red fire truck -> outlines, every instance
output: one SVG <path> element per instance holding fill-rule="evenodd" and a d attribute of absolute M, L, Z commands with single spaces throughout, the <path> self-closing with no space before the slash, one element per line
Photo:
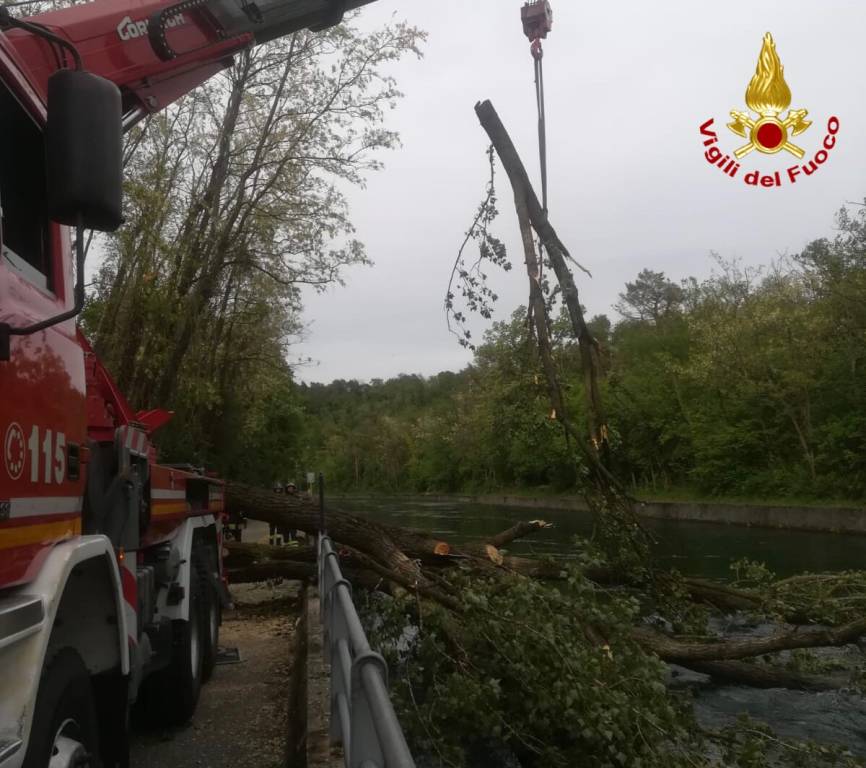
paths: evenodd
<path fill-rule="evenodd" d="M 233 53 L 304 28 L 323 29 L 370 0 L 184 0 L 175 4 L 150 0 L 97 0 L 27 18 L 0 5 L 0 449 L 0 768 L 64 768 L 128 764 L 128 707 L 136 701 L 171 724 L 188 721 L 215 662 L 221 609 L 228 597 L 220 574 L 222 483 L 190 467 L 158 465 L 152 435 L 171 415 L 162 410 L 133 411 L 74 322 L 84 302 L 84 230 L 112 231 L 121 225 L 121 133 L 230 65 Z"/>

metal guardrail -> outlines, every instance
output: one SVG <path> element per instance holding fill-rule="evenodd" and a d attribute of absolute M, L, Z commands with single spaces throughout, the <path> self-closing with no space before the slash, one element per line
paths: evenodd
<path fill-rule="evenodd" d="M 324 644 L 331 671 L 331 711 L 330 726 L 332 743 L 343 744 L 345 768 L 416 768 L 390 699 L 387 686 L 388 669 L 383 657 L 371 649 L 352 600 L 351 584 L 342 576 L 338 555 L 330 538 L 322 532 L 319 536 L 318 551 L 319 589 L 323 625 L 325 632 Z"/>

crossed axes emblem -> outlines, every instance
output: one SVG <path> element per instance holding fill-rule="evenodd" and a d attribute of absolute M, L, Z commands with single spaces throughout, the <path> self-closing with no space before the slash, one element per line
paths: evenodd
<path fill-rule="evenodd" d="M 757 140 L 757 127 L 774 123 L 780 129 L 785 140 L 778 149 L 772 147 L 772 151 L 786 150 L 801 160 L 806 152 L 798 146 L 787 140 L 788 130 L 795 136 L 807 130 L 812 123 L 805 119 L 808 111 L 804 109 L 789 110 L 786 119 L 780 120 L 774 115 L 766 115 L 757 121 L 753 120 L 748 113 L 735 110 L 729 112 L 734 121 L 727 126 L 731 131 L 745 138 L 750 138 L 749 143 L 735 150 L 734 154 L 738 160 L 755 149 L 761 149 L 761 145 Z"/>

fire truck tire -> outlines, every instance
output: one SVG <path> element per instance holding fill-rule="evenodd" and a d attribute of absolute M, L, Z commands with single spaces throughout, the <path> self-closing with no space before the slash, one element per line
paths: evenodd
<path fill-rule="evenodd" d="M 22 768 L 45 768 L 49 766 L 96 768 L 99 764 L 98 723 L 91 680 L 80 655 L 74 649 L 64 648 L 55 654 L 44 668 L 38 690 L 28 748 Z"/>
<path fill-rule="evenodd" d="M 216 663 L 219 639 L 219 630 L 221 621 L 220 600 L 210 576 L 207 549 L 199 549 L 193 553 L 194 566 L 198 573 L 202 588 L 204 623 L 204 630 L 202 634 L 202 683 L 208 682 L 212 676 Z"/>
<path fill-rule="evenodd" d="M 151 722 L 169 726 L 182 726 L 192 718 L 200 696 L 203 666 L 202 641 L 205 632 L 206 618 L 204 612 L 203 585 L 197 570 L 192 567 L 190 575 L 189 620 L 174 622 L 174 638 L 172 659 L 168 667 L 154 674 L 145 681 L 143 695 L 146 714 Z"/>

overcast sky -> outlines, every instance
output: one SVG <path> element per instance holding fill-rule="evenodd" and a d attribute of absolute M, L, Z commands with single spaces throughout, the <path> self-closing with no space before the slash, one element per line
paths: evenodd
<path fill-rule="evenodd" d="M 795 253 L 812 238 L 832 234 L 834 212 L 845 202 L 866 197 L 866 101 L 863 84 L 866 2 L 734 1 L 716 4 L 683 1 L 598 3 L 554 0 L 555 27 L 545 46 L 551 219 L 574 256 L 594 273 L 593 280 L 578 275 L 582 300 L 591 314 L 609 312 L 624 284 L 645 267 L 663 271 L 672 279 L 710 274 L 710 251 L 764 265 L 782 253 Z M 447 331 L 441 305 L 452 262 L 484 189 L 487 141 L 472 108 L 478 100 L 491 98 L 535 178 L 538 164 L 532 62 L 520 26 L 520 0 L 379 0 L 362 12 L 361 27 L 371 29 L 395 15 L 428 31 L 425 59 L 403 61 L 392 68 L 406 97 L 388 121 L 402 135 L 403 149 L 384 155 L 386 169 L 370 177 L 367 189 L 349 191 L 353 220 L 376 266 L 348 271 L 347 286 L 306 298 L 307 339 L 295 351 L 318 362 L 297 371 L 302 381 L 387 378 L 402 372 L 427 374 L 463 368 L 471 358 Z M 748 188 L 741 177 L 749 170 L 782 171 L 798 162 L 790 154 L 747 156 L 736 180 L 706 162 L 698 126 L 713 116 L 722 149 L 729 152 L 745 142 L 724 128 L 731 108 L 745 109 L 744 96 L 766 31 L 773 34 L 793 97 L 791 107 L 808 109 L 814 125 L 794 141 L 807 151 L 804 163 L 820 148 L 829 116 L 837 115 L 841 123 L 837 145 L 817 174 L 781 188 Z M 500 297 L 495 320 L 505 318 L 527 297 L 511 194 L 502 175 L 497 233 L 506 240 L 517 269 L 494 280 Z M 478 337 L 485 325 L 476 318 L 472 327 Z"/>

